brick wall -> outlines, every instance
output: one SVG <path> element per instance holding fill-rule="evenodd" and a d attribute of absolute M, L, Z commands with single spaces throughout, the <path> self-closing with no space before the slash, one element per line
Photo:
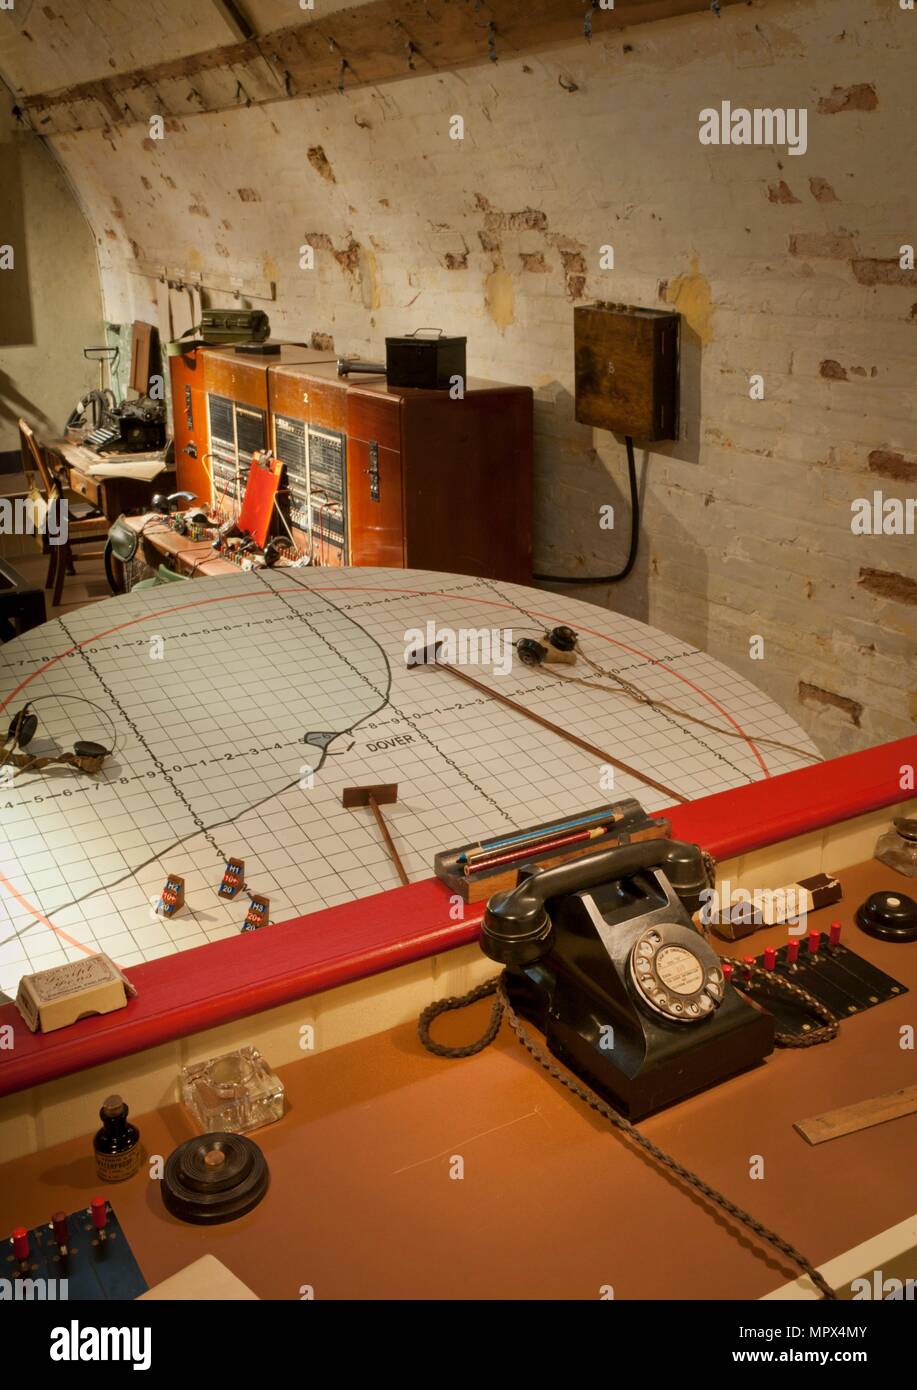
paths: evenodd
<path fill-rule="evenodd" d="M 54 147 L 78 183 L 99 242 L 108 317 L 153 317 L 164 313 L 156 282 L 130 271 L 131 262 L 201 272 L 212 282 L 278 286 L 270 312 L 274 334 L 376 357 L 386 335 L 432 324 L 468 337 L 472 373 L 532 384 L 537 392 L 537 565 L 548 572 L 603 573 L 621 564 L 628 534 L 622 443 L 573 423 L 572 307 L 595 297 L 677 307 L 684 315 L 681 440 L 640 457 L 644 516 L 640 559 L 626 584 L 578 591 L 695 642 L 743 672 L 783 703 L 828 751 L 839 752 L 913 732 L 917 716 L 917 572 L 914 536 L 852 534 L 851 501 L 860 496 L 917 496 L 917 275 L 899 266 L 899 247 L 917 241 L 911 101 L 917 18 L 893 0 L 772 0 L 631 29 L 609 40 L 351 92 L 170 121 L 161 142 L 140 126 L 54 137 Z M 698 112 L 727 98 L 736 106 L 807 108 L 809 148 L 799 157 L 775 148 L 703 146 L 698 142 Z M 617 533 L 599 529 L 599 507 L 616 505 Z M 750 375 L 764 378 L 764 400 L 749 398 Z M 314 247 L 314 270 L 299 269 L 302 245 Z M 600 270 L 600 247 L 611 244 L 615 269 Z M 764 637 L 763 660 L 748 655 L 753 636 Z M 450 139 L 450 119 L 464 120 L 464 140 Z"/>
<path fill-rule="evenodd" d="M 38 137 L 20 128 L 5 108 L 0 114 L 0 188 L 5 208 L 0 224 L 0 244 L 13 247 L 13 266 L 0 272 L 0 465 L 18 472 L 21 463 L 17 421 L 22 416 L 41 435 L 59 435 L 78 398 L 98 383 L 98 366 L 82 358 L 82 348 L 104 342 L 98 267 L 94 238 L 63 171 Z"/>

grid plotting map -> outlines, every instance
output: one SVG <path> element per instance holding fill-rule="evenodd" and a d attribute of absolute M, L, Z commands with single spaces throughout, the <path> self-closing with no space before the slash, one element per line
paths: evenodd
<path fill-rule="evenodd" d="M 514 661 L 505 675 L 498 664 L 465 667 L 470 675 L 691 799 L 809 764 L 819 752 L 793 719 L 747 681 L 698 650 L 645 624 L 579 601 L 517 585 L 440 573 L 396 570 L 287 568 L 240 574 L 135 592 L 76 611 L 17 638 L 0 650 L 0 724 L 30 701 L 40 726 L 27 751 L 39 754 L 88 738 L 114 750 L 96 778 L 67 767 L 10 773 L 0 788 L 0 990 L 12 995 L 21 976 L 102 949 L 124 967 L 239 932 L 249 901 L 218 898 L 224 856 L 242 857 L 249 890 L 269 896 L 273 923 L 400 885 L 369 809 L 341 806 L 343 787 L 397 781 L 399 800 L 384 811 L 411 880 L 429 877 L 436 850 L 586 809 L 629 794 L 653 812 L 672 800 L 621 771 L 608 786 L 608 770 L 597 759 L 436 667 L 406 668 L 406 634 L 417 629 L 511 631 L 513 641 L 564 623 L 579 631 L 581 651 L 678 715 L 637 702 L 607 682 L 598 691 Z M 155 907 L 169 872 L 185 878 L 186 907 L 172 920 L 156 916 Z M 599 679 L 580 661 L 566 674 Z"/>

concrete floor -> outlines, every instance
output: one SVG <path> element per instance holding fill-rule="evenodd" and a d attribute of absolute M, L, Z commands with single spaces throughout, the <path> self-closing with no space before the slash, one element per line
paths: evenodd
<path fill-rule="evenodd" d="M 89 551 L 99 551 L 98 555 L 92 557 L 80 553 L 83 547 L 75 547 L 73 552 L 76 576 L 66 576 L 60 607 L 54 607 L 51 602 L 52 590 L 46 590 L 46 611 L 48 620 L 111 596 L 103 565 L 100 540 L 86 547 Z M 44 585 L 49 560 L 36 548 L 34 554 L 11 556 L 7 560 L 24 579 L 39 587 Z"/>
<path fill-rule="evenodd" d="M 46 590 L 46 616 L 50 619 L 111 596 L 104 570 L 102 556 L 103 538 L 72 547 L 76 576 L 66 576 L 60 607 L 53 606 L 51 600 L 52 590 Z M 48 567 L 48 557 L 42 554 L 38 540 L 33 536 L 0 534 L 0 556 L 26 580 L 37 587 L 44 587 Z M 34 480 L 19 472 L 0 474 L 0 497 L 13 499 L 25 497 Z"/>

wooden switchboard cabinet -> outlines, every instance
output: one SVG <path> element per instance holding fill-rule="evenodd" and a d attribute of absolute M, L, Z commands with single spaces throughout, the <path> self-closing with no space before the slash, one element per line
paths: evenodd
<path fill-rule="evenodd" d="M 284 462 L 283 506 L 296 542 L 320 565 L 363 565 L 439 569 L 525 583 L 531 580 L 533 396 L 530 388 L 470 379 L 460 400 L 441 390 L 389 389 L 383 375 L 340 378 L 331 356 L 285 344 L 281 353 L 266 357 L 237 354 L 232 348 L 203 348 L 171 361 L 178 486 L 229 510 L 239 506 L 253 451 L 268 448 Z"/>

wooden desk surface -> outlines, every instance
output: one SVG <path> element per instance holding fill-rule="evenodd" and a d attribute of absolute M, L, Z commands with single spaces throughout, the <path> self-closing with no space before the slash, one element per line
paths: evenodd
<path fill-rule="evenodd" d="M 164 471 L 174 471 L 174 467 L 167 464 L 162 450 L 145 450 L 137 452 L 98 452 L 80 440 L 67 438 L 57 438 L 44 441 L 45 448 L 53 451 L 70 467 L 83 472 L 100 463 L 133 462 L 162 459 Z M 111 481 L 106 478 L 98 481 Z"/>
<path fill-rule="evenodd" d="M 143 515 L 124 518 L 125 524 L 140 535 L 145 546 L 166 560 L 173 562 L 173 567 L 182 573 L 200 576 L 211 576 L 242 572 L 240 568 L 214 552 L 208 540 L 197 541 L 176 532 L 163 521 L 157 519 L 158 513 L 150 513 Z"/>
<path fill-rule="evenodd" d="M 133 512 L 149 504 L 152 496 L 159 491 L 169 492 L 173 488 L 175 475 L 174 464 L 166 463 L 162 451 L 146 451 L 136 454 L 100 454 L 79 441 L 71 439 L 47 440 L 45 446 L 50 453 L 56 454 L 66 468 L 70 489 L 102 511 L 109 522 L 114 522 L 122 513 Z M 97 475 L 91 471 L 97 464 L 126 463 L 161 459 L 163 468 L 152 479 L 146 480 L 114 475 Z"/>
<path fill-rule="evenodd" d="M 234 1222 L 207 1230 L 168 1216 L 146 1169 L 123 1185 L 105 1187 L 150 1285 L 210 1250 L 262 1298 L 297 1299 L 307 1283 L 319 1298 L 507 1298 L 598 1299 L 601 1285 L 613 1285 L 616 1298 L 758 1298 L 799 1272 L 725 1220 L 615 1133 L 539 1068 L 504 1027 L 493 1047 L 462 1062 L 438 1059 L 423 1050 L 411 1024 L 303 1060 L 281 1070 L 290 1106 L 284 1120 L 255 1133 L 271 1168 L 271 1188 L 259 1208 Z M 792 1128 L 799 1118 L 914 1083 L 915 1053 L 899 1047 L 899 1028 L 914 1019 L 913 993 L 844 1022 L 835 1042 L 803 1050 L 780 1050 L 758 1067 L 642 1123 L 646 1135 L 820 1264 L 913 1214 L 917 1114 L 813 1149 Z M 0 1168 L 0 1227 L 37 1224 L 59 1208 L 75 1210 L 99 1190 L 89 1138 L 82 1137 Z M 870 890 L 905 884 L 900 875 L 872 861 L 843 873 L 845 902 L 810 916 L 813 929 L 840 917 L 850 947 L 917 989 L 917 946 L 894 946 L 869 938 L 852 926 L 853 911 Z M 136 1119 L 147 1154 L 163 1156 L 195 1132 L 183 1108 L 173 1106 Z M 482 1003 L 435 1025 L 443 1042 L 466 1042 L 482 1033 L 490 1005 Z M 757 953 L 784 938 L 783 928 L 756 933 L 745 949 Z M 86 1096 L 87 1130 L 104 1096 Z M 754 1155 L 764 1158 L 764 1180 L 748 1177 Z M 464 1179 L 449 1177 L 454 1155 L 464 1159 Z"/>
<path fill-rule="evenodd" d="M 198 577 L 209 577 L 232 573 L 239 574 L 244 572 L 242 568 L 214 552 L 209 541 L 195 541 L 176 532 L 164 522 L 156 520 L 158 513 L 149 513 L 142 516 L 124 517 L 125 524 L 142 535 L 143 541 L 164 559 L 176 562 L 174 567 L 183 573 Z M 286 563 L 281 559 L 277 567 L 284 568 Z"/>

